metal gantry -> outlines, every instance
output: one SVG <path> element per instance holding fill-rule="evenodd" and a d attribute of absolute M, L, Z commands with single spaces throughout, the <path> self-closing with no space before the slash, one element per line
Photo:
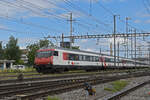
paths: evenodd
<path fill-rule="evenodd" d="M 70 40 L 70 37 L 74 39 L 89 39 L 102 38 L 113 38 L 114 37 L 114 34 L 100 34 L 96 35 L 80 35 L 68 36 L 64 36 L 63 38 L 69 38 Z M 136 34 L 136 37 L 145 37 L 150 36 L 150 33 L 127 33 L 129 34 L 123 33 L 118 33 L 116 34 L 115 35 L 117 37 L 123 37 L 121 38 L 128 37 L 134 37 Z M 53 38 L 62 39 L 62 38 L 62 36 L 50 36 L 50 35 L 44 38 Z"/>
<path fill-rule="evenodd" d="M 138 49 L 135 49 L 137 47 L 136 42 L 137 42 L 136 38 L 139 37 L 146 37 L 150 36 L 150 33 L 137 33 L 134 29 L 134 33 L 132 30 L 132 33 L 117 33 L 115 34 L 115 38 L 119 38 L 118 37 L 120 38 L 131 37 L 131 50 L 127 50 L 132 53 L 128 55 L 131 55 L 131 59 L 133 59 L 133 57 L 136 61 L 137 54 L 136 50 Z M 58 39 L 63 41 L 61 42 L 64 42 L 64 39 L 70 39 L 71 38 L 75 40 L 76 39 L 93 39 L 108 38 L 114 38 L 114 33 L 112 34 L 105 34 L 91 35 L 81 35 L 67 36 L 61 35 L 63 36 L 50 36 L 50 35 L 44 38 Z M 119 49 L 117 50 L 116 49 L 115 47 L 116 52 L 117 51 L 118 51 L 118 55 L 117 53 L 118 56 L 121 50 L 119 48 L 119 45 L 117 49 Z M 133 49 L 134 48 L 134 51 Z M 150 64 L 150 61 L 149 62 Z M 136 67 L 136 64 L 135 65 Z"/>

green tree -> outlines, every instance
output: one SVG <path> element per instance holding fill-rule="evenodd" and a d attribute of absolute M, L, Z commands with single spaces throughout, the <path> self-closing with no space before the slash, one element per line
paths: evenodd
<path fill-rule="evenodd" d="M 29 51 L 27 56 L 28 58 L 28 63 L 29 65 L 33 65 L 34 63 L 34 61 L 36 53 L 37 50 L 43 47 L 54 46 L 52 42 L 48 40 L 44 39 L 46 40 L 41 40 L 37 43 L 32 44 L 27 46 L 28 51 Z"/>
<path fill-rule="evenodd" d="M 72 49 L 80 50 L 80 47 L 78 46 L 72 46 Z"/>
<path fill-rule="evenodd" d="M 16 43 L 18 43 L 18 39 L 15 39 L 12 35 L 9 39 L 8 43 L 6 44 L 5 51 L 5 58 L 9 60 L 15 60 L 16 62 L 17 63 L 20 59 L 21 57 L 21 53 L 22 54 L 20 49 L 19 48 L 18 44 Z"/>
<path fill-rule="evenodd" d="M 2 42 L 0 42 L 0 60 L 4 59 L 4 52 L 2 44 Z"/>
<path fill-rule="evenodd" d="M 27 45 L 28 52 L 28 56 L 27 54 L 28 59 L 28 63 L 29 65 L 33 65 L 34 64 L 34 60 L 35 58 L 36 52 L 39 48 L 38 44 L 32 44 L 28 46 Z"/>

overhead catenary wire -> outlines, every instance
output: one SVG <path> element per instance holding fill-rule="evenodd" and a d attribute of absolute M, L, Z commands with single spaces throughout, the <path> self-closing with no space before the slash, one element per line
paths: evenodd
<path fill-rule="evenodd" d="M 31 5 L 33 5 L 33 7 L 38 9 L 41 10 L 42 10 L 42 8 L 38 6 L 31 3 L 27 2 L 23 0 L 22 1 L 23 3 L 27 3 Z M 53 15 L 58 18 L 59 16 L 52 14 Z M 81 25 L 81 23 L 77 22 L 77 23 Z M 20 3 L 21 3 L 21 2 L 20 1 Z"/>
<path fill-rule="evenodd" d="M 30 11 L 35 14 L 39 16 L 39 15 L 43 17 L 49 18 L 50 20 L 50 16 L 42 13 L 37 10 L 36 11 L 31 8 L 27 7 L 23 5 L 18 5 L 11 2 L 5 1 L 0 1 L 3 2 L 11 6 L 17 7 L 18 8 L 22 8 Z"/>
<path fill-rule="evenodd" d="M 92 23 L 87 22 L 83 20 L 76 20 L 76 22 L 82 24 L 83 26 L 83 23 L 85 23 L 84 26 L 85 26 L 91 27 L 96 26 L 97 30 L 98 28 L 101 29 L 103 28 L 101 27 L 100 27 L 97 25 L 95 25 Z M 72 12 L 74 12 L 69 9 L 62 7 L 58 6 L 53 2 L 49 0 L 45 0 L 48 2 L 60 8 L 66 10 L 64 11 Z M 83 29 L 84 28 L 86 27 L 83 27 Z M 80 12 L 79 10 L 78 12 Z M 106 30 L 105 28 L 104 30 Z M 70 5 L 69 4 L 69 6 L 70 6 Z M 107 31 L 108 31 L 108 30 L 107 29 Z M 82 26 L 81 26 L 81 27 L 82 27 Z"/>
<path fill-rule="evenodd" d="M 0 27 L 0 30 L 5 31 L 12 32 L 20 34 L 20 33 L 27 34 L 40 34 L 42 33 L 34 32 L 26 32 L 14 30 L 13 29 L 5 28 Z"/>
<path fill-rule="evenodd" d="M 20 23 L 26 25 L 38 28 L 45 29 L 51 31 L 53 31 L 51 30 L 58 32 L 62 32 L 60 31 L 59 30 L 48 27 L 41 25 L 30 22 L 23 21 L 16 18 L 10 17 L 5 15 L 1 15 L 0 13 L 0 18 L 3 19 L 8 20 L 12 22 Z"/>
<path fill-rule="evenodd" d="M 111 15 L 112 15 L 112 16 L 116 14 L 111 10 L 109 9 L 99 2 L 96 3 L 100 6 L 98 7 L 101 7 L 102 8 Z M 144 30 L 140 29 L 139 29 L 135 27 L 130 24 L 127 25 L 130 26 L 132 28 L 136 29 L 136 30 L 144 32 Z M 120 18 L 119 17 L 119 21 L 123 23 L 127 23 L 125 21 Z M 119 15 L 118 13 L 117 15 Z M 143 1 L 144 1 L 145 0 L 143 0 Z"/>
<path fill-rule="evenodd" d="M 63 0 L 65 4 L 66 4 L 76 10 L 79 11 L 86 16 L 98 24 L 102 25 L 106 27 L 108 28 L 106 29 L 111 28 L 112 30 L 112 27 L 110 25 L 103 22 L 99 20 L 93 16 L 91 15 L 90 17 L 88 13 L 78 6 L 67 0 Z"/>

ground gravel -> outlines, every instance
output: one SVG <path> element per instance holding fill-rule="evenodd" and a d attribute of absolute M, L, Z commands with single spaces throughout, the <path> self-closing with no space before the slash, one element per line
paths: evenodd
<path fill-rule="evenodd" d="M 93 100 L 97 98 L 100 98 L 97 100 L 104 100 L 108 97 L 114 94 L 113 92 L 107 91 L 103 89 L 106 87 L 111 87 L 111 82 L 108 83 L 102 84 L 101 84 L 93 86 L 94 89 L 95 87 L 96 91 L 96 96 L 91 96 L 87 95 L 87 91 L 86 91 L 83 89 L 79 89 L 72 91 L 56 95 L 50 97 L 56 97 L 60 99 L 58 100 Z M 123 79 L 121 80 L 125 80 L 129 82 L 129 84 L 123 89 L 127 89 L 132 87 L 138 84 L 140 84 L 140 83 L 150 79 L 150 76 L 144 76 L 146 77 L 131 78 L 127 79 Z M 147 99 L 150 95 L 148 95 L 148 92 L 150 92 L 150 87 L 148 86 L 150 86 L 149 84 L 146 88 L 146 90 L 142 89 L 144 90 L 141 92 L 140 91 L 139 89 L 137 93 L 137 94 L 134 95 L 133 93 L 133 97 L 135 97 L 136 98 L 138 94 L 138 93 L 140 93 L 142 94 L 140 95 L 144 95 L 145 98 L 146 96 L 147 98 L 145 99 L 141 99 L 143 98 L 142 96 L 138 96 L 142 98 L 134 99 L 130 98 L 132 99 L 129 98 L 131 97 L 127 98 L 128 96 L 121 99 L 122 100 L 146 100 L 150 100 L 150 98 L 148 99 Z M 143 93 L 145 93 L 145 95 L 144 94 L 141 93 Z"/>

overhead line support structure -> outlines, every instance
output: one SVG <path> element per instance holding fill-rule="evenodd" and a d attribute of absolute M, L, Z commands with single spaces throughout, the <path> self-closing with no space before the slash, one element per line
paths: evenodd
<path fill-rule="evenodd" d="M 128 34 L 128 24 L 128 20 L 130 20 L 130 18 L 128 17 L 126 17 L 126 34 Z M 129 54 L 128 49 L 128 35 L 127 36 L 126 40 L 127 38 L 127 59 Z"/>
<path fill-rule="evenodd" d="M 115 36 L 112 34 L 101 34 L 97 35 L 78 35 L 74 36 L 76 35 L 72 36 L 73 39 L 87 39 L 100 38 L 112 38 Z M 150 33 L 131 33 L 130 34 L 128 33 L 129 34 L 123 33 L 119 33 L 118 35 L 118 33 L 114 35 L 117 37 L 123 37 L 121 38 L 129 36 L 127 37 L 134 37 L 135 35 L 136 34 L 136 38 L 137 37 L 150 36 Z M 50 35 L 44 38 L 57 38 L 62 39 L 62 36 L 50 36 Z M 70 38 L 70 36 L 64 36 L 64 38 Z"/>
<path fill-rule="evenodd" d="M 73 26 L 72 28 L 73 24 L 72 26 L 74 20 L 75 21 L 74 19 L 73 21 L 73 17 L 71 12 L 70 15 L 70 20 L 67 21 L 70 21 L 70 48 L 72 48 L 72 44 L 74 43 L 74 39 L 72 34 L 73 30 Z"/>
<path fill-rule="evenodd" d="M 135 44 L 134 42 L 135 46 L 135 68 L 136 66 L 136 29 L 134 30 L 135 34 Z"/>
<path fill-rule="evenodd" d="M 114 66 L 116 66 L 116 19 L 117 15 L 115 15 L 113 16 L 114 20 L 114 30 L 113 34 L 114 42 Z"/>

